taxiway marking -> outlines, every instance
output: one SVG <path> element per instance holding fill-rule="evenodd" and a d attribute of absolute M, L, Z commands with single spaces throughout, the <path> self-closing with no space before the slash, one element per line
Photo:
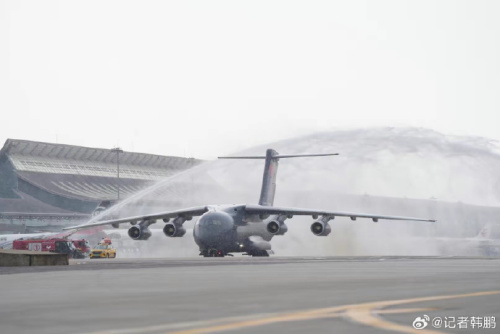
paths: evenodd
<path fill-rule="evenodd" d="M 432 330 L 417 330 L 412 327 L 393 323 L 378 317 L 376 314 L 378 309 L 393 306 L 420 302 L 451 299 L 472 297 L 497 294 L 500 294 L 500 291 L 486 291 L 488 292 L 471 293 L 467 294 L 443 296 L 415 298 L 409 299 L 385 301 L 359 304 L 319 309 L 301 312 L 297 312 L 286 314 L 279 316 L 273 316 L 261 319 L 242 321 L 221 325 L 174 332 L 170 332 L 170 334 L 201 334 L 218 332 L 265 325 L 280 322 L 310 320 L 322 318 L 343 316 L 355 322 L 380 329 L 405 333 L 441 333 L 443 332 Z"/>
<path fill-rule="evenodd" d="M 427 334 L 444 333 L 440 331 L 428 329 L 415 329 L 410 325 L 403 325 L 394 323 L 381 318 L 380 315 L 387 314 L 422 312 L 426 311 L 435 310 L 434 308 L 405 308 L 386 310 L 384 308 L 395 306 L 421 302 L 483 296 L 500 294 L 500 291 L 486 291 L 482 292 L 464 294 L 414 298 L 408 299 L 373 302 L 340 306 L 277 314 L 267 314 L 215 319 L 211 320 L 169 324 L 122 330 L 115 330 L 95 332 L 94 334 L 135 333 L 156 333 L 161 332 L 171 334 L 200 334 L 213 333 L 267 325 L 282 322 L 291 322 L 329 318 L 335 318 L 340 317 L 351 320 L 353 322 L 375 328 L 403 333 L 425 333 Z M 181 329 L 190 327 L 189 329 L 178 330 Z"/>

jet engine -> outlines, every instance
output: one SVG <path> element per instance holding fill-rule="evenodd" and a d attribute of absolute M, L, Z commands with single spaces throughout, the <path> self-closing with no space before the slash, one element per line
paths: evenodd
<path fill-rule="evenodd" d="M 283 235 L 287 232 L 288 228 L 286 224 L 283 222 L 279 220 L 272 220 L 267 224 L 266 228 L 268 232 L 274 235 Z"/>
<path fill-rule="evenodd" d="M 322 221 L 315 221 L 311 226 L 311 230 L 314 235 L 319 236 L 326 236 L 330 234 L 331 232 L 331 227 L 329 224 Z"/>
<path fill-rule="evenodd" d="M 184 236 L 186 232 L 185 228 L 182 225 L 178 225 L 173 223 L 168 223 L 164 226 L 163 230 L 164 234 L 169 237 L 180 237 Z"/>
<path fill-rule="evenodd" d="M 129 237 L 135 240 L 146 240 L 150 238 L 152 234 L 148 227 L 144 226 L 140 224 L 139 224 L 132 226 L 128 231 L 128 233 Z"/>

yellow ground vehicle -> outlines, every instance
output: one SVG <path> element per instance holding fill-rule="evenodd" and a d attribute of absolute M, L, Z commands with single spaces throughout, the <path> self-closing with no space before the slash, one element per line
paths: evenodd
<path fill-rule="evenodd" d="M 102 244 L 102 243 L 98 245 L 90 252 L 89 258 L 115 258 L 116 256 L 116 250 L 112 245 L 108 244 Z"/>

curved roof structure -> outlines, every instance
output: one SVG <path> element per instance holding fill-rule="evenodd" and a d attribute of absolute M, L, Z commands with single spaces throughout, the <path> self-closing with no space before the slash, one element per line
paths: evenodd
<path fill-rule="evenodd" d="M 116 200 L 119 187 L 120 197 L 127 197 L 159 180 L 166 178 L 197 165 L 202 161 L 191 158 L 186 158 L 119 151 L 108 149 L 94 148 L 20 140 L 8 139 L 0 152 L 0 171 L 3 179 L 8 181 L 0 182 L 0 197 L 10 198 L 15 202 L 25 201 L 23 194 L 27 194 L 40 201 L 73 211 L 82 204 L 80 212 L 87 212 L 89 203 L 104 200 Z M 71 205 L 62 202 L 74 201 Z M 117 176 L 119 162 L 119 179 Z M 74 200 L 83 202 L 75 204 Z"/>
<path fill-rule="evenodd" d="M 120 172 L 120 178 L 124 178 L 144 180 L 158 180 L 172 175 L 178 172 L 193 167 L 201 162 L 196 159 L 128 152 L 117 153 L 110 149 L 91 148 L 85 147 L 20 140 L 8 139 L 0 152 L 0 156 L 6 154 L 17 171 L 24 172 L 82 175 L 104 177 L 117 177 L 117 163 L 119 158 Z"/>

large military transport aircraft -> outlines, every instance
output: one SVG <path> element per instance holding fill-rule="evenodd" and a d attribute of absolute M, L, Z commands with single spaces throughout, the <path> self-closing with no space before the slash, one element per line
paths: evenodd
<path fill-rule="evenodd" d="M 128 230 L 128 235 L 135 240 L 146 240 L 151 237 L 152 233 L 148 226 L 161 219 L 166 223 L 162 232 L 169 237 L 183 237 L 186 231 L 182 224 L 196 216 L 200 216 L 194 226 L 193 233 L 195 241 L 199 247 L 201 256 L 210 257 L 221 257 L 239 252 L 254 256 L 268 256 L 271 246 L 270 241 L 273 236 L 286 234 L 288 228 L 284 221 L 296 215 L 311 216 L 313 220 L 310 231 L 317 236 L 328 236 L 332 230 L 328 223 L 336 217 L 348 217 L 354 221 L 358 218 L 369 218 L 376 222 L 380 219 L 392 220 L 423 221 L 433 222 L 435 220 L 416 218 L 318 210 L 294 208 L 277 207 L 273 206 L 276 187 L 276 181 L 278 161 L 285 158 L 331 156 L 336 154 L 321 154 L 281 155 L 273 149 L 268 149 L 265 156 L 222 157 L 218 159 L 265 159 L 265 164 L 260 199 L 258 205 L 208 205 L 146 215 L 104 221 L 65 228 L 66 229 L 81 229 L 104 225 L 111 225 L 117 229 L 121 223 L 129 223 L 133 226 Z"/>

